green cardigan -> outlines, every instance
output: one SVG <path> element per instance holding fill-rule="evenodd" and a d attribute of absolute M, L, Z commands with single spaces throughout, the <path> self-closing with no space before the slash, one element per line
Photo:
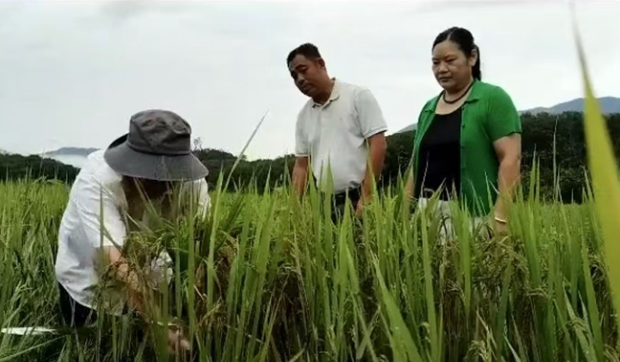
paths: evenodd
<path fill-rule="evenodd" d="M 468 97 L 462 106 L 461 145 L 461 183 L 460 188 L 462 200 L 472 215 L 477 216 L 489 215 L 496 201 L 498 190 L 498 180 L 499 162 L 493 146 L 493 142 L 503 137 L 522 132 L 520 116 L 511 98 L 501 87 L 476 80 Z M 414 140 L 413 159 L 413 171 L 416 184 L 422 180 L 417 174 L 419 145 L 435 116 L 435 109 L 440 96 L 436 96 L 425 104 L 419 116 L 416 133 Z"/>

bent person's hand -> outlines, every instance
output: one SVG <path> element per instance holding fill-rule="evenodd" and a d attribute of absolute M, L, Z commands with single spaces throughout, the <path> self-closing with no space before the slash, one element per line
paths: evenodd
<path fill-rule="evenodd" d="M 181 351 L 186 351 L 190 350 L 190 344 L 188 340 L 184 337 L 182 329 L 176 326 L 172 326 L 168 328 L 168 348 L 170 353 L 177 353 Z"/>

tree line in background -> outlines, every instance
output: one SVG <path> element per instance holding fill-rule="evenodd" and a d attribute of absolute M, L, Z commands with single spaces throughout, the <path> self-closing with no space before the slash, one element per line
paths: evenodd
<path fill-rule="evenodd" d="M 523 153 L 522 167 L 523 175 L 523 184 L 527 192 L 532 175 L 538 174 L 539 191 L 541 195 L 548 198 L 554 196 L 554 190 L 559 190 L 559 196 L 566 202 L 580 202 L 587 183 L 586 154 L 582 112 L 567 112 L 558 115 L 545 113 L 522 115 L 523 133 L 522 149 Z M 260 190 L 277 187 L 289 178 L 294 162 L 294 155 L 287 155 L 274 159 L 263 159 L 248 161 L 244 158 L 240 160 L 233 172 L 229 186 L 231 190 L 240 189 L 250 186 L 255 186 Z M 41 178 L 61 180 L 70 183 L 75 179 L 79 169 L 48 159 L 42 159 L 37 156 L 4 155 L 0 155 L 0 169 L 5 172 L 4 180 L 13 181 L 26 178 L 35 179 Z M 388 148 L 380 186 L 394 185 L 398 179 L 407 169 L 411 160 L 414 131 L 388 136 Z M 238 157 L 223 150 L 202 148 L 199 142 L 195 144 L 195 153 L 210 171 L 207 180 L 211 187 L 215 186 L 222 171 L 225 178 L 229 175 Z M 620 114 L 607 115 L 607 125 L 612 140 L 620 139 Z M 620 143 L 613 143 L 615 156 L 620 160 Z M 532 170 L 536 160 L 536 173 Z"/>

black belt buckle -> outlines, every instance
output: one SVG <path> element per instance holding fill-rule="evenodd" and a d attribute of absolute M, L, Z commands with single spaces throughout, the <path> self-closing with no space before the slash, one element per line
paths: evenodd
<path fill-rule="evenodd" d="M 345 204 L 347 196 L 353 202 L 351 203 L 356 203 L 361 197 L 361 185 L 360 187 L 352 188 L 334 195 L 334 200 L 336 204 Z"/>
<path fill-rule="evenodd" d="M 340 204 L 344 204 L 346 201 L 346 192 L 340 192 L 342 193 L 335 194 L 333 198 L 334 199 L 334 203 L 338 205 Z"/>

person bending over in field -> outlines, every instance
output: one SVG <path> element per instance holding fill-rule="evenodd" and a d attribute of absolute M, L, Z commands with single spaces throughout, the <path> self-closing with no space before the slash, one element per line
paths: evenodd
<path fill-rule="evenodd" d="M 136 114 L 130 118 L 129 132 L 116 140 L 104 151 L 97 151 L 89 155 L 87 161 L 79 173 L 71 189 L 68 204 L 63 216 L 59 231 L 59 246 L 55 266 L 55 272 L 59 287 L 61 313 L 66 323 L 75 327 L 82 327 L 97 320 L 97 307 L 113 303 L 112 291 L 103 291 L 103 303 L 95 295 L 95 288 L 102 277 L 100 271 L 104 270 L 120 283 L 126 293 L 121 301 L 124 307 L 130 306 L 149 323 L 154 319 L 145 310 L 147 287 L 132 269 L 122 251 L 129 230 L 133 230 L 132 220 L 144 220 L 147 205 L 161 205 L 161 212 L 172 205 L 170 201 L 172 190 L 179 186 L 197 199 L 195 210 L 203 215 L 207 212 L 210 202 L 205 178 L 209 171 L 190 151 L 191 126 L 174 112 L 162 110 L 148 110 Z M 168 333 L 170 348 L 174 351 L 180 347 L 188 348 L 188 342 L 172 326 Z M 171 262 L 168 253 L 163 253 L 160 262 Z M 163 268 L 170 272 L 169 265 Z"/>
<path fill-rule="evenodd" d="M 413 168 L 407 184 L 407 193 L 418 200 L 421 207 L 426 205 L 430 196 L 439 193 L 438 213 L 449 215 L 448 201 L 454 196 L 461 201 L 480 225 L 489 216 L 496 232 L 504 233 L 509 216 L 508 204 L 520 176 L 521 142 L 521 125 L 520 116 L 509 95 L 501 87 L 481 81 L 480 52 L 471 33 L 466 29 L 454 27 L 439 34 L 433 43 L 432 52 L 432 67 L 436 80 L 443 89 L 440 94 L 427 102 L 420 113 L 414 141 Z M 453 231 L 449 220 L 442 230 L 444 234 Z"/>
<path fill-rule="evenodd" d="M 310 165 L 319 190 L 324 191 L 328 188 L 327 179 L 328 167 L 333 180 L 334 205 L 332 220 L 337 221 L 342 214 L 347 195 L 359 215 L 365 203 L 370 200 L 372 183 L 380 176 L 387 148 L 385 136 L 387 126 L 379 104 L 370 90 L 329 76 L 324 60 L 315 45 L 306 43 L 291 51 L 287 58 L 287 66 L 297 88 L 309 98 L 299 113 L 296 124 L 296 160 L 293 172 L 293 182 L 297 191 L 301 194 L 305 188 Z"/>

